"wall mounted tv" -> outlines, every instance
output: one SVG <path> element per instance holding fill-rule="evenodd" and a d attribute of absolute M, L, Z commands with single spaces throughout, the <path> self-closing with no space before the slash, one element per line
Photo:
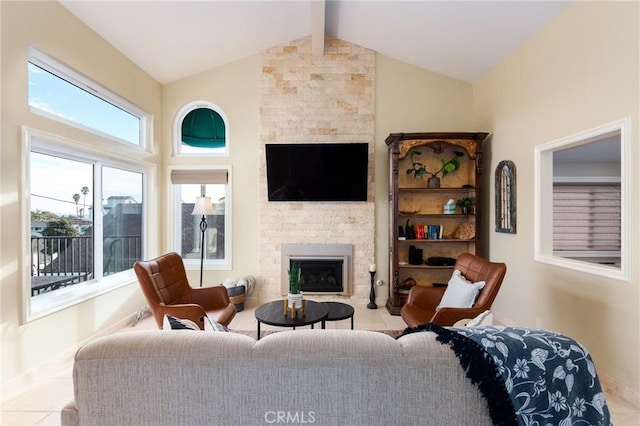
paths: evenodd
<path fill-rule="evenodd" d="M 298 144 L 265 144 L 268 194 L 268 201 L 367 201 L 368 159 L 368 143 L 300 143 Z"/>

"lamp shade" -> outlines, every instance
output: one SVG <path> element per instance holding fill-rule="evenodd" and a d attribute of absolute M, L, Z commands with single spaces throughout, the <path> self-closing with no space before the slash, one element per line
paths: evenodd
<path fill-rule="evenodd" d="M 192 215 L 205 216 L 214 214 L 213 205 L 212 207 L 211 197 L 197 197 L 192 214 Z"/>

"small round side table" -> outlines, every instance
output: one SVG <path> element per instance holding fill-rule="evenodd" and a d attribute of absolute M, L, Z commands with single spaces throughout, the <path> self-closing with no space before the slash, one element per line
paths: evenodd
<path fill-rule="evenodd" d="M 351 329 L 354 330 L 354 308 L 347 304 L 339 302 L 323 302 L 328 308 L 328 312 L 327 316 L 323 321 L 337 321 L 346 319 L 350 318 L 351 322 Z"/>

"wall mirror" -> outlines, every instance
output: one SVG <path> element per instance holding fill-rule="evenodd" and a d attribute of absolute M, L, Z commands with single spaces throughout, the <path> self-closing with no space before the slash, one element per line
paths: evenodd
<path fill-rule="evenodd" d="M 511 161 L 500 161 L 495 170 L 495 232 L 516 234 L 516 171 L 515 164 Z"/>
<path fill-rule="evenodd" d="M 629 270 L 628 219 L 628 158 L 627 154 L 630 141 L 630 119 L 625 119 L 541 145 L 535 149 L 536 196 L 535 203 L 535 257 L 538 261 L 618 279 L 629 280 Z"/>

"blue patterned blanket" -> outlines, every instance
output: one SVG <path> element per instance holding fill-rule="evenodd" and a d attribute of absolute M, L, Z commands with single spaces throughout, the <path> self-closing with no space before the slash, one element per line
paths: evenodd
<path fill-rule="evenodd" d="M 487 401 L 492 421 L 497 425 L 519 425 L 534 426 L 558 425 L 562 426 L 577 425 L 612 425 L 610 415 L 593 362 L 587 349 L 575 340 L 551 331 L 509 327 L 442 327 L 432 324 L 406 329 L 402 335 L 420 331 L 431 331 L 436 333 L 440 342 L 450 345 L 458 358 L 468 378 L 477 385 Z"/>

